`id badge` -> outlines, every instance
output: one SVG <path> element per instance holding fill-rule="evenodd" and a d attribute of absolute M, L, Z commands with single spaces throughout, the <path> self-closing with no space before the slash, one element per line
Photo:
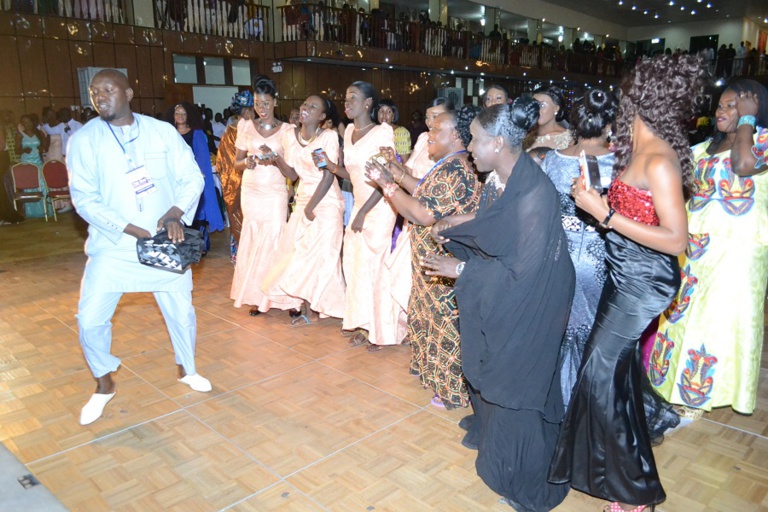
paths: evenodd
<path fill-rule="evenodd" d="M 128 171 L 127 175 L 137 198 L 141 198 L 156 191 L 156 187 L 148 173 L 146 167 L 142 165 L 134 168 Z"/>

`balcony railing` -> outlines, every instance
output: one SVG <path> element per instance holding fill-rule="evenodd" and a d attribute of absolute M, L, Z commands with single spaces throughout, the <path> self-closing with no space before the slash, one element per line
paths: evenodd
<path fill-rule="evenodd" d="M 372 14 L 354 11 L 350 8 L 341 9 L 303 3 L 279 7 L 283 41 L 314 40 L 398 51 L 415 52 L 437 57 L 448 57 L 496 64 L 615 77 L 620 76 L 624 66 L 624 62 L 540 46 L 520 45 L 504 39 L 495 39 L 464 31 L 459 31 L 408 20 L 392 20 L 376 12 Z"/>
<path fill-rule="evenodd" d="M 155 0 L 155 23 L 157 27 L 166 29 L 210 35 L 265 41 L 271 41 L 269 17 L 270 7 L 264 6 L 245 0 Z"/>
<path fill-rule="evenodd" d="M 398 20 L 389 19 L 380 12 L 366 13 L 347 8 L 326 7 L 322 4 L 303 3 L 275 8 L 282 41 L 317 40 L 361 47 L 420 53 L 425 55 L 560 72 L 570 72 L 596 76 L 617 77 L 633 63 L 615 59 L 602 58 L 599 54 L 583 54 L 542 46 L 517 44 L 509 40 L 488 38 L 482 35 L 402 19 Z M 271 42 L 277 40 L 272 32 L 271 7 L 258 4 L 251 0 L 0 0 L 0 11 L 61 17 L 144 26 L 151 24 L 159 28 L 200 34 Z M 734 76 L 768 76 L 768 62 L 763 54 L 749 57 L 732 65 L 711 63 L 711 70 L 715 77 Z M 153 11 L 153 20 L 146 24 L 136 16 L 132 9 L 139 2 L 145 2 Z"/>
<path fill-rule="evenodd" d="M 145 0 L 154 10 L 154 27 L 208 35 L 266 41 L 272 41 L 270 26 L 270 7 L 257 4 L 250 0 Z M 129 11 L 138 0 L 0 0 L 0 10 L 22 14 L 33 14 L 126 24 L 137 18 Z M 139 20 L 136 25 L 144 25 Z"/>

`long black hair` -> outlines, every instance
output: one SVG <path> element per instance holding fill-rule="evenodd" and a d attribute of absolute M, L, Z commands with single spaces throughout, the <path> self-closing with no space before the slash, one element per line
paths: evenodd
<path fill-rule="evenodd" d="M 203 129 L 203 120 L 199 108 L 195 105 L 185 101 L 182 101 L 167 109 L 163 116 L 163 120 L 170 123 L 176 127 L 174 115 L 177 106 L 181 106 L 185 111 L 187 115 L 187 124 L 191 130 Z"/>

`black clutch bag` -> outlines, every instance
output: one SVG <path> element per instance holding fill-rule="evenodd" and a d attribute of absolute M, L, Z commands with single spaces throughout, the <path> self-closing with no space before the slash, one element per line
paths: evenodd
<path fill-rule="evenodd" d="M 199 263 L 202 256 L 204 241 L 198 230 L 184 228 L 185 240 L 177 244 L 173 243 L 168 237 L 167 233 L 164 229 L 152 238 L 142 238 L 137 241 L 137 254 L 140 263 L 158 269 L 180 274 L 184 273 L 192 263 Z"/>

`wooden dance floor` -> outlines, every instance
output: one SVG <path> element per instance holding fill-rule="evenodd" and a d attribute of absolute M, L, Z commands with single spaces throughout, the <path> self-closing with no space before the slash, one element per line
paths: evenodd
<path fill-rule="evenodd" d="M 407 373 L 409 347 L 394 347 L 370 354 L 363 347 L 349 348 L 340 333 L 340 320 L 328 319 L 309 326 L 292 327 L 282 311 L 251 318 L 246 308 L 236 310 L 228 296 L 233 269 L 228 256 L 228 235 L 213 236 L 214 249 L 195 270 L 194 302 L 198 319 L 197 365 L 200 373 L 212 381 L 213 393 L 199 394 L 176 381 L 173 353 L 158 309 L 151 294 L 124 295 L 114 318 L 114 353 L 124 361 L 116 376 L 117 394 L 102 419 L 84 428 L 78 424 L 79 412 L 96 386 L 78 347 L 75 317 L 79 284 L 85 260 L 82 250 L 84 226 L 68 213 L 56 223 L 33 219 L 18 226 L 0 226 L 0 441 L 67 509 L 81 511 L 399 511 L 509 511 L 474 473 L 475 453 L 459 444 L 464 432 L 456 425 L 466 410 L 446 412 L 429 405 L 432 395 Z M 757 412 L 745 417 L 724 408 L 669 436 L 655 452 L 668 499 L 659 509 L 665 512 L 746 512 L 768 510 L 768 352 L 763 353 Z M 599 511 L 603 502 L 572 491 L 557 512 Z M 0 510 L 6 510 L 0 491 Z"/>

